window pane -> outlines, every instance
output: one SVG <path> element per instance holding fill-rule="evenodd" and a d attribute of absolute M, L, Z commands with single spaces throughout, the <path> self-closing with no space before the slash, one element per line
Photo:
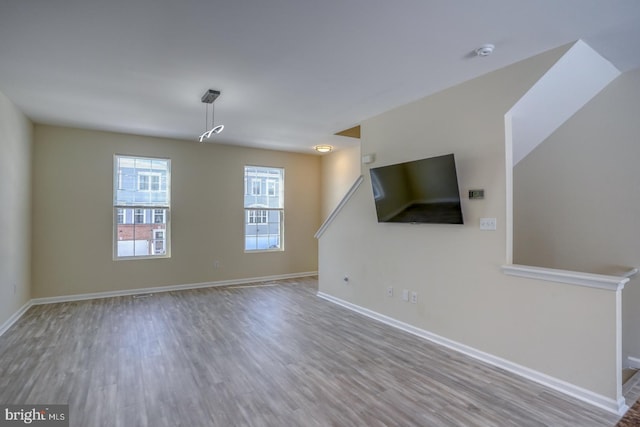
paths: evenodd
<path fill-rule="evenodd" d="M 122 257 L 147 256 L 156 255 L 165 255 L 167 246 L 166 231 L 166 227 L 167 209 L 117 209 L 118 213 L 118 220 L 122 217 L 125 222 L 118 222 L 117 228 L 117 256 Z M 150 218 L 153 212 L 154 222 L 150 223 L 147 219 Z M 133 222 L 125 220 L 127 217 L 133 218 Z"/>
<path fill-rule="evenodd" d="M 282 249 L 281 241 L 282 231 L 282 212 L 279 210 L 257 210 L 247 209 L 247 220 L 245 223 L 245 250 L 249 251 L 254 250 L 277 250 Z"/>
<path fill-rule="evenodd" d="M 170 206 L 170 161 L 166 159 L 146 159 L 117 156 L 116 163 L 117 172 L 116 176 L 117 182 L 114 192 L 114 205 L 150 205 Z"/>
<path fill-rule="evenodd" d="M 284 169 L 278 168 L 247 166 L 245 168 L 245 184 L 244 207 L 251 207 L 260 206 L 264 207 L 281 209 L 284 208 L 284 199 L 283 195 L 284 181 Z"/>

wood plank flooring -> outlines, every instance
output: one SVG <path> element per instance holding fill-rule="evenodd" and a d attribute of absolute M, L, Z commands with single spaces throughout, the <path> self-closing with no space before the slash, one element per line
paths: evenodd
<path fill-rule="evenodd" d="M 267 286 L 216 288 L 160 293 L 147 298 L 124 297 L 34 306 L 0 338 L 0 402 L 14 404 L 70 404 L 70 426 L 133 426 L 137 427 L 188 426 L 483 426 L 614 426 L 618 417 L 516 376 L 372 320 L 316 297 L 317 280 L 309 278 L 283 281 Z"/>

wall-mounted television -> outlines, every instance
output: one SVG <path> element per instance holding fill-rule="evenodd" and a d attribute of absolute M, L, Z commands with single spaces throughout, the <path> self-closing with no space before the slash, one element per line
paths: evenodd
<path fill-rule="evenodd" d="M 439 156 L 374 168 L 370 169 L 371 180 L 378 222 L 409 223 L 463 224 L 463 219 L 454 154 Z"/>

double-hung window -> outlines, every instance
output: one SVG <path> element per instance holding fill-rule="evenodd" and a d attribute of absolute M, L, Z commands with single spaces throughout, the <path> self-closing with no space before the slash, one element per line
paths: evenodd
<path fill-rule="evenodd" d="M 170 201 L 171 163 L 170 159 L 115 155 L 114 160 L 114 239 L 113 250 L 115 259 L 161 258 L 170 256 Z"/>
<path fill-rule="evenodd" d="M 262 251 L 284 251 L 283 233 L 284 217 L 284 169 L 259 166 L 245 166 L 244 181 L 244 200 L 245 218 L 244 222 L 245 236 L 245 252 Z"/>

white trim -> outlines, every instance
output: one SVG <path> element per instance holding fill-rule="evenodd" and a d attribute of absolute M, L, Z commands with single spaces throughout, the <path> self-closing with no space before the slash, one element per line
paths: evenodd
<path fill-rule="evenodd" d="M 627 362 L 627 367 L 635 369 L 640 369 L 640 358 L 632 357 L 633 356 L 628 356 L 627 358 L 628 364 Z"/>
<path fill-rule="evenodd" d="M 615 293 L 616 304 L 615 319 L 616 324 L 615 331 L 615 354 L 616 356 L 615 361 L 616 365 L 615 369 L 616 377 L 616 397 L 625 401 L 623 394 L 623 387 L 622 372 L 623 368 L 622 353 L 622 291 L 620 290 Z"/>
<path fill-rule="evenodd" d="M 32 299 L 26 303 L 16 312 L 0 326 L 0 337 L 15 323 L 21 318 L 32 305 Z"/>
<path fill-rule="evenodd" d="M 505 170 L 506 222 L 506 264 L 513 264 L 513 120 L 511 112 L 507 112 L 504 117 L 505 129 Z"/>
<path fill-rule="evenodd" d="M 155 293 L 184 290 L 214 287 L 229 286 L 233 285 L 295 278 L 313 276 L 317 275 L 317 272 L 303 272 L 296 273 L 240 279 L 225 280 L 221 281 L 197 283 L 192 284 L 174 285 L 155 287 L 151 287 L 132 289 L 91 293 L 68 295 L 32 299 L 31 304 L 36 305 L 66 302 L 123 296 L 145 293 Z"/>
<path fill-rule="evenodd" d="M 249 284 L 253 283 L 313 276 L 318 275 L 317 271 L 310 272 L 290 273 L 289 274 L 266 276 L 243 279 L 238 279 L 221 281 L 190 284 L 166 286 L 102 292 L 48 297 L 31 299 L 0 326 L 0 336 L 2 336 L 12 325 L 18 321 L 31 306 L 38 305 L 85 300 L 105 298 L 133 295 L 144 293 L 155 293 L 182 290 Z"/>
<path fill-rule="evenodd" d="M 373 311 L 340 299 L 319 291 L 316 296 L 373 319 L 461 353 L 481 361 L 503 369 L 567 395 L 571 396 L 592 405 L 621 416 L 629 409 L 622 397 L 617 400 L 607 397 L 540 372 L 499 357 L 435 334 Z"/>
<path fill-rule="evenodd" d="M 314 236 L 317 240 L 321 237 L 324 232 L 337 216 L 338 214 L 347 203 L 353 195 L 363 181 L 364 179 L 363 175 L 360 175 L 339 203 L 334 209 L 315 234 Z"/>
<path fill-rule="evenodd" d="M 511 264 L 502 266 L 503 273 L 508 275 L 527 278 L 563 283 L 594 288 L 612 291 L 619 291 L 623 289 L 625 284 L 629 282 L 629 278 L 620 276 L 615 276 L 585 273 L 573 271 Z"/>

